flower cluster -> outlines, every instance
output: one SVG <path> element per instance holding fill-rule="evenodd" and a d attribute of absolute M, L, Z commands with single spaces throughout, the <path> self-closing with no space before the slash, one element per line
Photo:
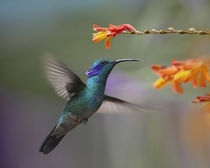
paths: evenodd
<path fill-rule="evenodd" d="M 153 71 L 157 74 L 161 76 L 154 84 L 154 88 L 159 89 L 166 85 L 169 82 L 171 82 L 171 87 L 174 92 L 183 93 L 183 89 L 181 88 L 181 84 L 191 82 L 194 88 L 197 88 L 198 86 L 203 87 L 205 87 L 207 82 L 210 82 L 210 75 L 209 71 L 210 67 L 210 60 L 202 57 L 203 58 L 189 59 L 185 61 L 179 61 L 173 60 L 171 65 L 167 67 L 166 67 L 159 65 L 152 65 L 151 67 Z"/>
<path fill-rule="evenodd" d="M 109 24 L 108 27 L 109 28 L 101 27 L 100 27 L 95 24 L 93 26 L 93 30 L 97 31 L 97 33 L 93 33 L 93 37 L 92 41 L 96 43 L 104 39 L 106 39 L 105 41 L 105 45 L 106 49 L 109 49 L 110 47 L 110 41 L 111 37 L 115 37 L 116 35 L 121 33 L 127 30 L 127 31 L 132 32 L 137 32 L 136 29 L 129 24 L 117 25 L 119 26 Z"/>

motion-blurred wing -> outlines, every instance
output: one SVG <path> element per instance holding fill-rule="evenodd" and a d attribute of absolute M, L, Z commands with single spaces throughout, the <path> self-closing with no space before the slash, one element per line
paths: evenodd
<path fill-rule="evenodd" d="M 68 100 L 69 99 L 71 98 L 78 89 L 85 86 L 85 85 L 78 76 L 74 73 L 65 65 L 64 64 L 53 57 L 51 56 L 47 56 L 46 59 L 46 68 L 48 80 L 50 81 L 52 85 L 55 89 L 56 93 L 60 96 Z"/>
<path fill-rule="evenodd" d="M 103 102 L 101 106 L 97 112 L 98 113 L 127 113 L 136 111 L 137 112 L 148 112 L 156 110 L 150 107 L 139 105 L 132 104 L 123 100 L 113 97 L 109 96 L 105 96 Z"/>

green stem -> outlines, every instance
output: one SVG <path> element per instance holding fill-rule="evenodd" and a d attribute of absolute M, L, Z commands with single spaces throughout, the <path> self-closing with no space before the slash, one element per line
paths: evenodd
<path fill-rule="evenodd" d="M 149 30 L 145 30 L 142 32 L 138 31 L 134 32 L 129 32 L 125 31 L 121 33 L 124 34 L 133 34 L 138 35 L 153 34 L 190 34 L 205 35 L 210 35 L 210 31 L 206 32 L 208 31 L 199 31 L 194 29 L 196 28 L 190 28 L 186 31 L 182 30 L 176 30 L 172 27 L 170 27 L 166 30 L 157 30 L 153 29 Z"/>

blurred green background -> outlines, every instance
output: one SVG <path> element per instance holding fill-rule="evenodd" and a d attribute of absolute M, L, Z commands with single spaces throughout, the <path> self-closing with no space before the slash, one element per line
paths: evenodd
<path fill-rule="evenodd" d="M 199 30 L 210 30 L 210 0 L 158 0 L 114 0 L 99 1 L 93 0 L 82 1 L 76 0 L 50 0 L 38 0 L 34 1 L 26 0 L 12 1 L 1 0 L 0 5 L 0 107 L 0 122 L 1 140 L 0 165 L 5 168 L 46 167 L 54 167 L 119 168 L 126 167 L 139 168 L 168 168 L 187 167 L 191 168 L 204 167 L 210 167 L 210 151 L 207 147 L 209 136 L 199 139 L 199 144 L 192 145 L 185 139 L 190 139 L 187 133 L 183 134 L 183 126 L 190 114 L 187 109 L 198 105 L 192 105 L 191 101 L 198 95 L 204 95 L 210 87 L 195 89 L 189 84 L 184 86 L 185 93 L 182 95 L 174 94 L 168 86 L 159 91 L 153 89 L 152 84 L 158 78 L 150 69 L 151 64 L 169 65 L 173 58 L 180 60 L 205 55 L 210 55 L 210 36 L 186 35 L 147 35 L 143 36 L 121 35 L 111 39 L 111 50 L 105 50 L 104 41 L 96 44 L 92 43 L 92 25 L 106 26 L 110 24 L 120 24 L 129 23 L 139 30 L 150 29 L 166 29 L 172 26 L 178 29 L 186 29 L 193 27 Z M 85 73 L 95 60 L 103 58 L 113 59 L 126 58 L 141 58 L 145 61 L 137 65 L 129 63 L 119 65 L 115 68 L 108 81 L 107 94 L 127 100 L 132 102 L 160 107 L 166 110 L 155 113 L 144 113 L 128 115 L 95 115 L 91 118 L 86 126 L 80 126 L 69 133 L 53 152 L 46 156 L 38 152 L 39 147 L 47 134 L 54 125 L 66 102 L 57 96 L 45 77 L 42 59 L 45 52 L 50 52 L 65 63 L 85 81 L 86 77 Z"/>

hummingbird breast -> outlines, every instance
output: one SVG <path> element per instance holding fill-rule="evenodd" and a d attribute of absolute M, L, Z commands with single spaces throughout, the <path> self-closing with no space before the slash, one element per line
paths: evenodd
<path fill-rule="evenodd" d="M 97 93 L 92 91 L 87 88 L 83 90 L 78 94 L 75 94 L 69 102 L 68 102 L 64 111 L 80 118 L 87 118 L 92 115 L 92 114 L 98 110 L 102 103 L 104 95 L 104 92 L 97 92 Z"/>

